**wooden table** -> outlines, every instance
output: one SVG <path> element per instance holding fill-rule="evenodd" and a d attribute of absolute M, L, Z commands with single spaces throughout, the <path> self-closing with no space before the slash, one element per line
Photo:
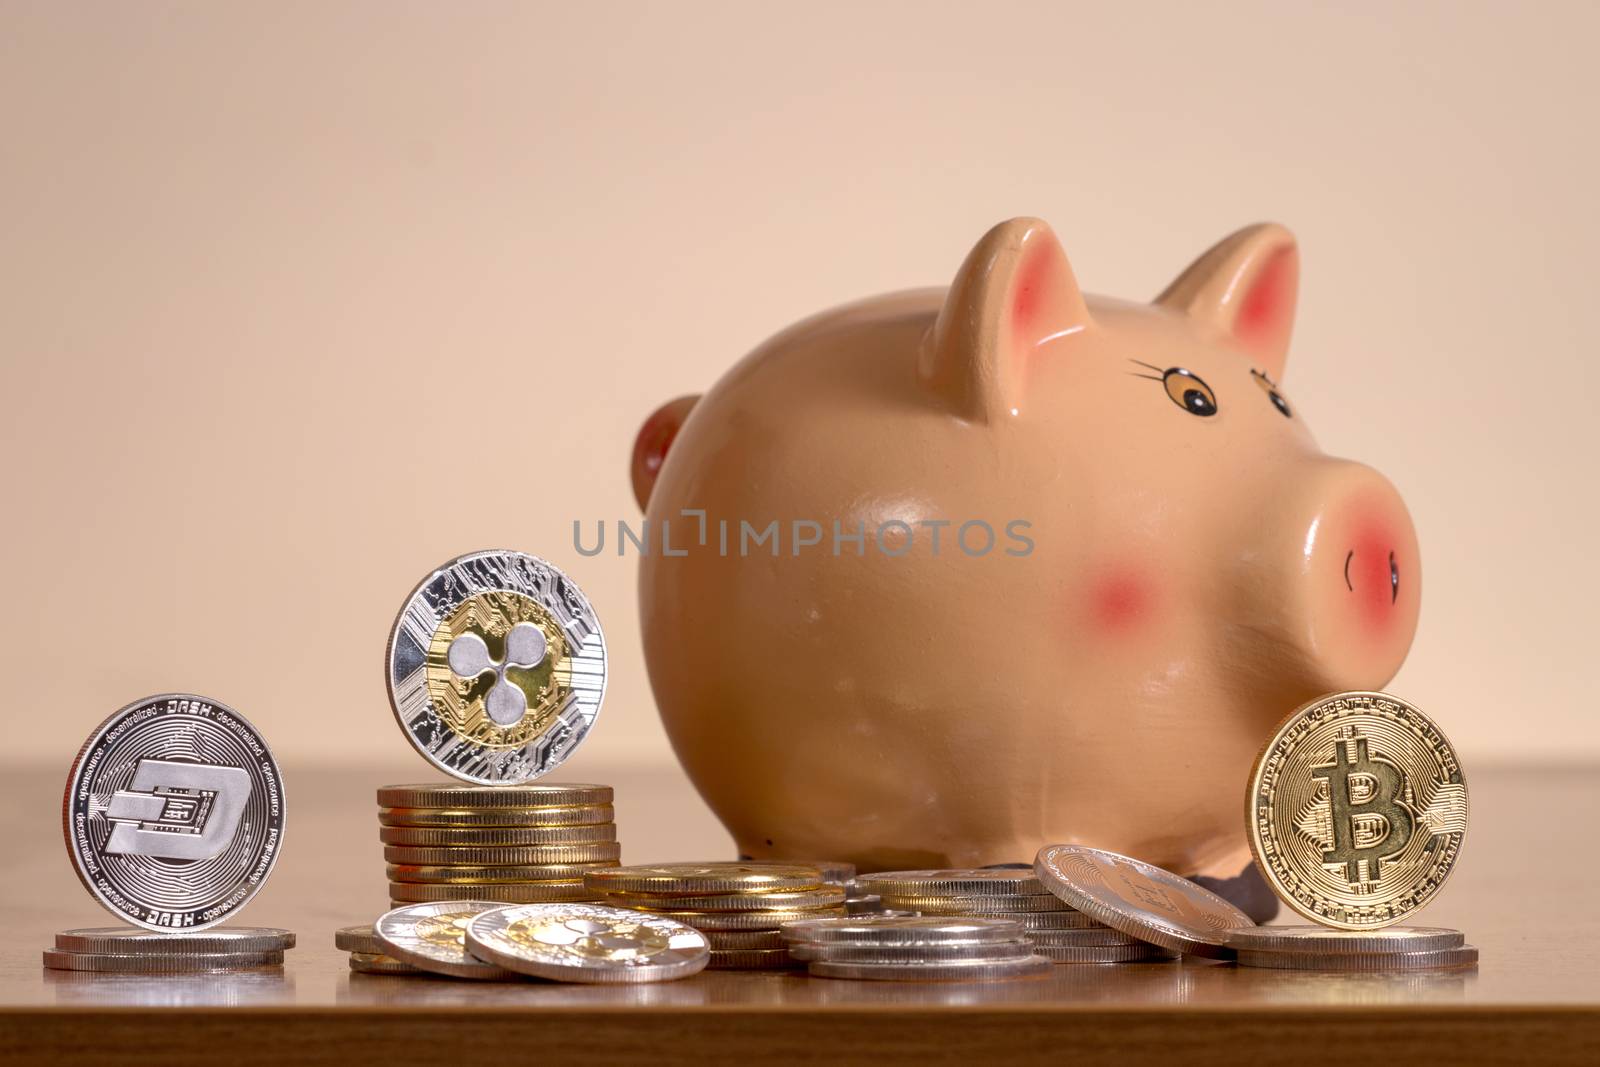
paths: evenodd
<path fill-rule="evenodd" d="M 0 1062 L 105 1062 L 119 1065 L 398 1064 L 496 1065 L 505 1062 L 794 1063 L 897 1062 L 973 1064 L 1019 1055 L 1076 1065 L 1113 1062 L 1354 1064 L 1600 1063 L 1600 922 L 1596 918 L 1600 774 L 1592 770 L 1477 769 L 1471 776 L 1473 828 L 1451 884 L 1421 922 L 1462 928 L 1483 953 L 1476 970 L 1394 975 L 1300 974 L 1204 963 L 1056 967 L 1047 979 L 956 985 L 835 981 L 790 974 L 708 972 L 683 981 L 636 987 L 588 987 L 536 983 L 496 984 L 350 974 L 331 938 L 336 927 L 370 921 L 387 903 L 373 797 L 376 784 L 418 779 L 416 768 L 304 771 L 288 775 L 289 826 L 283 860 L 244 921 L 293 928 L 300 939 L 284 967 L 234 975 L 154 978 L 45 971 L 39 957 L 56 930 L 110 922 L 72 875 L 58 829 L 63 768 L 5 771 L 0 817 L 7 854 L 3 901 L 11 932 L 0 955 Z M 612 770 L 580 765 L 567 778 L 613 782 L 627 861 L 729 857 L 732 845 L 679 774 Z"/>

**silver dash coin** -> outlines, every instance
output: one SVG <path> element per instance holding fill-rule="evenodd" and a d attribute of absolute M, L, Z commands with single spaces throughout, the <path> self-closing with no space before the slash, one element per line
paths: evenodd
<path fill-rule="evenodd" d="M 281 853 L 286 817 L 280 772 L 264 739 L 250 723 L 225 704 L 190 694 L 162 694 L 137 701 L 112 714 L 89 737 L 69 771 L 63 806 L 63 831 L 75 872 L 94 898 L 120 919 L 149 930 L 197 930 L 219 925 L 237 913 L 264 885 Z"/>
<path fill-rule="evenodd" d="M 606 683 L 606 648 L 598 619 L 584 594 L 562 571 L 538 557 L 511 551 L 483 551 L 457 557 L 424 578 L 409 596 L 397 617 L 386 652 L 386 676 L 392 707 L 407 738 L 427 760 L 454 777 L 481 785 L 529 782 L 559 766 L 585 738 L 598 714 Z"/>
<path fill-rule="evenodd" d="M 77 952 L 51 949 L 43 953 L 43 965 L 49 969 L 114 973 L 130 973 L 161 974 L 237 970 L 266 966 L 277 966 L 283 964 L 283 952 L 279 950 L 256 952 L 169 954 L 136 953 L 124 954 Z"/>
<path fill-rule="evenodd" d="M 1195 883 L 1149 863 L 1107 851 L 1076 845 L 1049 845 L 1038 852 L 1034 871 L 1049 890 L 1069 905 L 1099 921 L 1136 938 L 1183 953 L 1218 959 L 1231 959 L 1235 952 L 1225 944 L 1229 931 L 1251 925 L 1251 919 L 1231 903 Z"/>
<path fill-rule="evenodd" d="M 474 954 L 522 974 L 561 981 L 594 984 L 639 983 L 685 978 L 705 968 L 712 958 L 706 935 L 680 922 L 650 914 L 599 905 L 563 904 L 559 905 L 519 905 L 487 911 L 474 917 L 467 927 L 468 945 Z"/>
<path fill-rule="evenodd" d="M 819 977 L 845 979 L 888 981 L 987 981 L 1048 975 L 1054 969 L 1051 961 L 1041 956 L 1034 955 L 1019 960 L 992 962 L 890 964 L 819 961 L 809 964 L 809 974 Z"/>
<path fill-rule="evenodd" d="M 383 954 L 383 944 L 378 940 L 373 926 L 369 924 L 341 928 L 335 932 L 334 944 L 337 949 L 348 952 L 378 955 Z"/>
<path fill-rule="evenodd" d="M 148 954 L 159 955 L 282 951 L 295 946 L 295 936 L 291 931 L 273 928 L 215 927 L 195 933 L 167 933 L 127 927 L 105 927 L 62 931 L 55 935 L 55 948 L 62 951 L 116 954 Z"/>
<path fill-rule="evenodd" d="M 853 916 L 841 918 L 807 919 L 784 923 L 780 931 L 790 940 L 822 944 L 919 944 L 997 942 L 1013 941 L 1022 936 L 1022 925 L 1008 919 L 920 917 Z"/>
<path fill-rule="evenodd" d="M 498 903 L 468 900 L 410 904 L 387 912 L 374 923 L 374 930 L 385 955 L 430 972 L 468 979 L 499 980 L 513 977 L 509 972 L 472 954 L 465 945 L 465 933 L 468 922 L 478 914 L 501 907 Z"/>
<path fill-rule="evenodd" d="M 992 943 L 903 944 L 897 945 L 792 943 L 788 948 L 793 958 L 808 961 L 862 962 L 873 963 L 933 963 L 986 961 L 993 962 L 1017 960 L 1034 955 L 1034 948 L 1028 941 L 1020 940 Z"/>
<path fill-rule="evenodd" d="M 1312 954 L 1395 953 L 1429 951 L 1454 948 L 1464 945 L 1464 936 L 1460 931 L 1444 928 L 1393 926 L 1370 930 L 1347 931 L 1318 926 L 1253 926 L 1230 931 L 1227 940 L 1229 946 L 1241 951 L 1276 951 Z"/>

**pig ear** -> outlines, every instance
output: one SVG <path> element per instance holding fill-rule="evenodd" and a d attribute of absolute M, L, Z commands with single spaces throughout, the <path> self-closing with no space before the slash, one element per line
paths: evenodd
<path fill-rule="evenodd" d="M 1263 223 L 1240 230 L 1209 249 L 1157 298 L 1156 303 L 1212 324 L 1232 336 L 1272 379 L 1280 377 L 1286 363 L 1297 297 L 1299 266 L 1295 239 L 1289 231 L 1277 224 Z"/>
<path fill-rule="evenodd" d="M 972 421 L 994 422 L 1019 412 L 1022 402 L 1022 383 L 1030 359 L 1051 357 L 1057 345 L 1085 329 L 1090 322 L 1084 299 L 1060 245 L 1048 225 L 1036 218 L 1019 218 L 997 225 L 978 242 L 957 273 L 936 321 L 924 344 L 918 368 L 921 379 Z"/>

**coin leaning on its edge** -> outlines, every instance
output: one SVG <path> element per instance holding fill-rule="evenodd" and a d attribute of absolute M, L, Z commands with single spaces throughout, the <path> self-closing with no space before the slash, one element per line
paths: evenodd
<path fill-rule="evenodd" d="M 1224 944 L 1231 930 L 1254 925 L 1251 919 L 1231 903 L 1195 883 L 1156 866 L 1123 855 L 1079 845 L 1052 845 L 1042 848 L 1035 859 L 1035 872 L 1049 890 L 1073 907 L 1111 927 L 1140 940 L 1170 950 L 1209 958 L 1232 959 L 1235 951 Z"/>
<path fill-rule="evenodd" d="M 235 914 L 265 883 L 282 851 L 286 803 L 280 772 L 265 739 L 247 720 L 225 704 L 192 694 L 170 693 L 143 698 L 118 710 L 96 727 L 72 764 L 63 801 L 63 832 L 76 875 L 92 895 L 118 918 L 148 930 L 195 931 L 221 924 Z"/>
<path fill-rule="evenodd" d="M 584 739 L 598 715 L 606 683 L 606 648 L 599 621 L 585 596 L 564 572 L 538 557 L 507 550 L 489 550 L 456 557 L 425 577 L 407 598 L 395 622 L 385 654 L 385 679 L 394 713 L 408 740 L 428 761 L 455 778 L 486 785 L 529 782 L 560 765 Z"/>
<path fill-rule="evenodd" d="M 1246 801 L 1248 836 L 1256 862 L 1275 892 L 1290 908 L 1317 923 L 1343 930 L 1372 930 L 1400 922 L 1434 898 L 1454 868 L 1468 825 L 1468 794 L 1459 759 L 1447 738 L 1433 721 L 1407 701 L 1378 692 L 1343 692 L 1319 698 L 1297 708 L 1275 730 L 1253 764 Z"/>

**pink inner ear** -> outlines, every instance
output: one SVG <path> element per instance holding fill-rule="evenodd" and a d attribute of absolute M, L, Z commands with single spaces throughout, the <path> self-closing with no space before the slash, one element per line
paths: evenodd
<path fill-rule="evenodd" d="M 1291 246 L 1276 251 L 1261 268 L 1240 305 L 1233 327 L 1235 335 L 1246 344 L 1270 349 L 1276 346 L 1286 331 L 1293 313 L 1296 277 L 1295 249 Z"/>
<path fill-rule="evenodd" d="M 1054 255 L 1053 241 L 1038 239 L 1028 251 L 1015 277 L 1011 308 L 1013 337 L 1018 344 L 1027 347 L 1037 342 L 1040 336 L 1050 288 L 1057 283 L 1059 255 Z"/>

